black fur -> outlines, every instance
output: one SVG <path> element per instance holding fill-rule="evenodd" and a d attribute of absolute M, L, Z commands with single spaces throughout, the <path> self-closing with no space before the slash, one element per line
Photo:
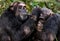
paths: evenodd
<path fill-rule="evenodd" d="M 25 21 L 24 19 L 24 22 L 22 21 L 21 23 L 20 19 L 21 18 L 15 15 L 17 10 L 17 7 L 13 6 L 9 6 L 4 12 L 1 16 L 0 19 L 0 41 L 13 41 L 14 38 L 13 37 L 19 38 L 13 35 L 16 35 L 14 34 L 18 35 L 18 29 L 21 33 L 20 28 L 21 24 L 22 26 L 22 22 L 23 24 L 26 20 L 28 20 L 28 17 Z M 16 5 L 18 5 L 19 2 L 18 1 Z M 13 7 L 14 10 L 10 9 Z M 21 30 L 23 29 L 22 27 Z M 20 37 L 21 37 L 21 36 L 20 35 Z M 23 37 L 23 36 L 22 35 L 22 37 Z M 16 39 L 16 41 L 17 41 L 17 40 Z"/>

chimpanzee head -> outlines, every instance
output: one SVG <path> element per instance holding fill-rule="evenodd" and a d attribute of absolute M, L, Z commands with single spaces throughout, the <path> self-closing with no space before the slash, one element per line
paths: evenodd
<path fill-rule="evenodd" d="M 36 28 L 37 30 L 37 31 L 41 32 L 43 28 L 43 22 L 42 24 L 43 20 L 39 20 Z"/>
<path fill-rule="evenodd" d="M 49 17 L 53 14 L 52 10 L 51 10 L 47 8 L 43 8 L 41 9 L 43 13 L 44 14 L 40 14 L 40 18 L 43 19 L 48 19 L 48 17 Z"/>
<path fill-rule="evenodd" d="M 27 11 L 26 6 L 26 4 L 24 2 L 15 2 L 10 5 L 10 10 L 14 12 L 15 16 L 21 17 L 19 18 L 22 20 L 26 18 Z"/>
<path fill-rule="evenodd" d="M 37 7 L 35 8 L 33 8 L 32 11 L 32 16 L 35 18 L 32 18 L 36 20 L 37 19 L 38 20 L 40 16 L 40 15 L 42 12 L 41 8 Z"/>

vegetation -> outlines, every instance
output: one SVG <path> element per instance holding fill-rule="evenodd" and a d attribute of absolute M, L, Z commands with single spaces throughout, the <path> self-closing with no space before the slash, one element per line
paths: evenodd
<path fill-rule="evenodd" d="M 47 7 L 54 11 L 56 13 L 60 13 L 60 4 L 59 0 L 55 1 L 57 0 L 0 0 L 0 16 L 4 10 L 13 2 L 18 1 L 22 1 L 26 3 L 26 6 L 29 12 L 30 12 L 33 7 L 39 5 L 41 7 Z"/>

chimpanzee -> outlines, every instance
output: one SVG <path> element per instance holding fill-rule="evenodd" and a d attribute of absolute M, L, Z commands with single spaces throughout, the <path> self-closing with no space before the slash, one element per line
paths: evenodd
<path fill-rule="evenodd" d="M 60 27 L 59 24 L 60 24 L 60 14 L 49 14 L 49 12 L 48 13 L 45 13 L 46 12 L 47 12 L 45 8 L 45 12 L 43 11 L 43 9 L 42 9 L 43 13 L 45 13 L 45 14 L 41 14 L 41 16 L 40 17 L 46 20 L 43 26 L 43 29 L 42 32 L 40 33 L 40 39 L 41 41 L 54 41 L 54 39 L 56 39 L 56 37 L 60 37 L 59 35 L 59 32 L 60 32 L 59 29 Z M 49 9 L 47 9 L 48 11 Z M 45 15 L 45 14 L 47 14 Z M 47 15 L 48 15 L 48 16 Z M 47 16 L 47 17 L 46 16 Z M 47 19 L 47 20 L 46 19 Z M 58 41 L 59 41 L 59 40 Z"/>
<path fill-rule="evenodd" d="M 18 36 L 18 30 L 20 30 L 20 29 L 19 29 L 22 24 L 29 19 L 29 16 L 27 15 L 26 6 L 24 2 L 15 2 L 11 4 L 4 12 L 1 16 L 0 19 L 0 41 L 13 41 L 13 37 L 19 38 L 13 35 L 17 34 Z M 24 29 L 22 28 L 21 28 L 21 30 Z M 23 31 L 19 31 L 22 32 L 23 32 Z M 17 40 L 16 39 L 16 41 L 17 41 Z"/>
<path fill-rule="evenodd" d="M 7 10 L 5 10 L 5 11 L 2 15 L 2 16 L 7 17 L 10 19 L 11 17 L 13 19 L 15 17 L 18 19 L 20 19 L 18 20 L 23 22 L 28 19 L 27 13 L 26 4 L 23 2 L 15 2 L 11 4 Z M 8 15 L 8 13 L 9 13 L 9 14 Z"/>
<path fill-rule="evenodd" d="M 44 12 L 41 14 L 40 13 L 40 18 L 44 20 L 46 20 L 55 13 L 51 12 L 53 11 L 45 7 L 44 7 L 40 9 Z"/>
<path fill-rule="evenodd" d="M 36 22 L 35 30 L 34 34 L 32 38 L 32 41 L 40 41 L 39 37 L 41 36 L 39 36 L 42 31 L 43 27 L 43 20 L 39 20 L 37 24 Z"/>
<path fill-rule="evenodd" d="M 39 7 L 40 11 L 42 11 L 42 13 L 40 15 L 39 19 L 38 20 L 37 26 L 35 28 L 36 31 L 35 32 L 32 38 L 32 41 L 41 41 L 41 39 L 44 40 L 46 36 L 45 34 L 45 32 L 42 32 L 44 27 L 43 27 L 45 25 L 45 23 L 47 21 L 47 19 L 49 19 L 49 17 L 51 17 L 53 14 L 52 10 L 48 9 L 48 8 L 43 8 L 41 9 Z M 43 37 L 41 37 L 42 35 Z M 37 11 L 37 10 L 36 10 Z M 36 13 L 37 13 L 37 12 Z M 35 13 L 34 13 L 35 14 Z M 43 39 L 42 38 L 43 38 Z"/>
<path fill-rule="evenodd" d="M 35 27 L 35 31 L 33 36 L 32 37 L 32 41 L 40 41 L 41 36 L 39 36 L 43 33 L 45 32 L 42 32 L 43 28 L 43 24 L 44 25 L 46 20 L 51 16 L 53 15 L 53 13 L 50 9 L 46 8 L 42 8 L 42 9 L 39 8 L 42 13 L 40 14 L 39 19 L 38 19 Z M 33 14 L 37 13 L 36 11 L 35 13 Z M 37 11 L 39 10 L 35 10 Z M 38 7 L 37 6 L 37 8 L 38 8 Z"/>
<path fill-rule="evenodd" d="M 39 8 L 34 8 L 32 11 L 32 13 L 28 20 L 22 25 L 21 26 L 20 28 L 14 36 L 15 36 L 13 41 L 30 41 L 28 40 L 31 39 L 32 35 L 33 37 L 34 29 L 35 25 L 37 20 L 39 19 L 40 13 L 42 13 L 42 10 L 41 12 Z M 23 36 L 23 37 L 22 38 L 22 36 Z M 16 38 L 17 37 L 19 38 Z M 17 40 L 15 40 L 15 39 L 16 39 Z"/>

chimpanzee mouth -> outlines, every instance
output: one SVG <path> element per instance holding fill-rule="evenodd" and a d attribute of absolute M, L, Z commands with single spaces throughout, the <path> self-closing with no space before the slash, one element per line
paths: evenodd
<path fill-rule="evenodd" d="M 23 20 L 27 19 L 27 15 L 23 14 L 21 15 L 20 16 L 21 20 Z"/>
<path fill-rule="evenodd" d="M 39 20 L 46 20 L 43 18 L 39 18 Z"/>

